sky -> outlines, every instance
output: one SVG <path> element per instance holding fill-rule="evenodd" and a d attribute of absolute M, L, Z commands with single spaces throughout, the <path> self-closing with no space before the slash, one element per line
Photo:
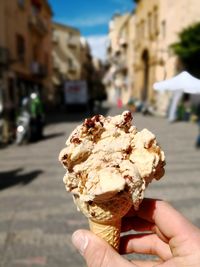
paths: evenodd
<path fill-rule="evenodd" d="M 134 1 L 130 0 L 48 0 L 51 6 L 53 11 L 53 21 L 54 21 L 74 27 L 78 28 L 80 31 L 82 36 L 86 37 L 90 45 L 93 56 L 97 57 L 101 59 L 105 59 L 106 44 L 108 43 L 107 37 L 108 31 L 108 24 L 113 14 L 117 13 L 121 13 L 121 14 L 132 11 L 134 7 Z"/>

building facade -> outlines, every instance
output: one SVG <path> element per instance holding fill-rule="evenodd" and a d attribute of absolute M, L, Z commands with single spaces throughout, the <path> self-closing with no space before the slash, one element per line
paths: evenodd
<path fill-rule="evenodd" d="M 120 104 L 127 104 L 131 94 L 131 79 L 132 75 L 130 75 L 130 71 L 131 67 L 130 58 L 132 43 L 132 37 L 130 25 L 132 22 L 132 14 L 126 14 L 122 15 L 115 15 L 110 22 L 109 29 L 109 45 L 107 49 L 107 56 L 109 68 L 104 81 L 107 87 L 108 96 L 108 100 L 111 102 L 123 102 Z"/>
<path fill-rule="evenodd" d="M 81 64 L 80 60 L 81 54 L 81 38 L 79 30 L 68 26 L 57 23 L 52 23 L 53 36 L 52 34 L 53 42 L 53 47 L 52 54 L 53 60 L 54 78 L 56 76 L 57 82 L 63 79 L 72 80 L 76 80 L 80 79 L 81 73 Z"/>
<path fill-rule="evenodd" d="M 58 103 L 62 102 L 64 86 L 67 81 L 74 81 L 87 80 L 89 73 L 91 74 L 89 67 L 92 66 L 92 59 L 90 54 L 90 50 L 89 46 L 87 42 L 81 35 L 79 30 L 73 27 L 72 27 L 58 23 L 52 23 L 52 36 L 53 48 L 52 52 L 53 68 L 53 74 L 52 79 L 54 87 L 56 91 L 55 95 Z"/>
<path fill-rule="evenodd" d="M 200 9 L 198 0 L 174 0 L 136 0 L 134 12 L 127 14 L 115 16 L 111 19 L 110 24 L 109 36 L 110 44 L 107 57 L 110 67 L 106 77 L 107 84 L 112 100 L 116 92 L 117 87 L 121 88 L 120 96 L 121 95 L 123 104 L 127 103 L 131 91 L 131 97 L 153 105 L 157 113 L 161 114 L 165 114 L 169 104 L 169 100 L 171 96 L 168 92 L 160 94 L 154 91 L 153 84 L 158 81 L 172 77 L 181 71 L 181 67 L 177 57 L 170 48 L 170 45 L 178 41 L 178 33 L 187 27 L 196 22 L 200 21 Z M 126 69 L 125 76 L 115 70 L 120 69 L 121 58 L 124 58 Z M 126 81 L 126 86 L 123 85 L 121 80 Z M 117 78 L 120 75 L 120 83 Z M 116 86 L 116 81 L 120 85 Z"/>
<path fill-rule="evenodd" d="M 16 115 L 17 111 L 21 104 L 23 98 L 29 96 L 33 91 L 38 92 L 47 104 L 53 104 L 53 97 L 51 77 L 52 73 L 51 54 L 51 22 L 52 12 L 47 0 L 1 0 L 0 3 L 0 91 L 0 95 L 3 95 L 2 99 L 3 111 L 8 117 L 12 114 L 12 121 Z"/>
<path fill-rule="evenodd" d="M 134 44 L 135 55 L 134 70 L 134 80 L 133 95 L 146 103 L 146 101 L 155 106 L 156 109 L 159 114 L 165 114 L 169 103 L 170 93 L 161 94 L 157 93 L 153 90 L 153 84 L 156 82 L 173 76 L 180 72 L 180 65 L 177 57 L 171 52 L 170 45 L 178 41 L 178 33 L 190 25 L 200 20 L 200 10 L 198 7 L 199 3 L 198 0 L 193 0 L 189 1 L 185 0 L 175 0 L 177 1 L 169 0 L 154 0 L 150 1 L 146 0 L 139 0 L 134 2 L 136 2 L 135 17 L 135 30 L 136 34 Z"/>
<path fill-rule="evenodd" d="M 5 89 L 5 95 L 6 101 L 12 102 L 16 105 L 18 105 L 23 97 L 28 95 L 31 91 L 35 90 L 39 91 L 46 100 L 52 102 L 51 89 L 51 54 L 51 22 L 52 12 L 48 3 L 44 0 L 34 0 L 22 1 L 2 0 L 0 4 L 1 16 L 2 21 L 0 31 L 1 52 L 2 60 L 5 61 L 1 69 L 1 74 Z"/>

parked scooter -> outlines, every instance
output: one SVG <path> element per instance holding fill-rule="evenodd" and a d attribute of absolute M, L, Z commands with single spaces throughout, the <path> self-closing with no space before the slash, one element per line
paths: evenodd
<path fill-rule="evenodd" d="M 21 144 L 39 140 L 43 137 L 44 117 L 43 109 L 42 108 L 42 104 L 39 97 L 36 93 L 32 93 L 29 98 L 24 98 L 22 102 L 22 107 L 19 115 L 17 121 L 16 138 L 16 142 L 19 146 Z"/>
<path fill-rule="evenodd" d="M 24 143 L 28 143 L 30 141 L 31 137 L 31 115 L 29 111 L 29 100 L 28 98 L 24 98 L 22 102 L 22 108 L 19 115 L 17 119 L 16 137 L 16 144 L 20 145 Z"/>

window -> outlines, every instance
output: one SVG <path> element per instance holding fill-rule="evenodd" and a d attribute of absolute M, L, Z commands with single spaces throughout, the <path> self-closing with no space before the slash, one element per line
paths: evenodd
<path fill-rule="evenodd" d="M 146 31 L 145 26 L 145 22 L 143 19 L 141 22 L 141 38 L 143 39 L 145 36 L 145 29 Z"/>
<path fill-rule="evenodd" d="M 136 40 L 139 39 L 139 23 L 137 23 L 136 26 Z"/>
<path fill-rule="evenodd" d="M 149 13 L 148 16 L 148 35 L 150 39 L 152 35 L 152 13 Z"/>
<path fill-rule="evenodd" d="M 74 64 L 73 65 L 73 60 L 70 58 L 68 58 L 68 66 L 70 69 L 73 68 Z"/>
<path fill-rule="evenodd" d="M 32 4 L 32 14 L 36 16 L 40 13 L 41 9 L 41 5 L 40 1 L 36 0 L 31 0 Z"/>
<path fill-rule="evenodd" d="M 17 34 L 16 37 L 16 50 L 17 58 L 20 60 L 18 61 L 24 62 L 25 58 L 25 42 L 24 38 L 21 34 Z"/>
<path fill-rule="evenodd" d="M 155 35 L 159 34 L 158 33 L 158 9 L 156 6 L 154 9 L 154 16 L 153 20 L 154 20 L 153 22 L 153 26 Z"/>
<path fill-rule="evenodd" d="M 138 25 L 138 39 L 141 40 L 141 22 L 139 22 Z"/>
<path fill-rule="evenodd" d="M 60 43 L 59 42 L 59 35 L 57 31 L 55 30 L 57 29 L 53 29 L 52 32 L 52 36 L 54 44 Z"/>
<path fill-rule="evenodd" d="M 18 0 L 17 3 L 18 1 L 18 5 L 20 8 L 24 8 L 25 4 L 25 0 Z"/>
<path fill-rule="evenodd" d="M 161 26 L 161 31 L 163 39 L 165 38 L 166 34 L 166 22 L 167 21 L 163 20 Z"/>

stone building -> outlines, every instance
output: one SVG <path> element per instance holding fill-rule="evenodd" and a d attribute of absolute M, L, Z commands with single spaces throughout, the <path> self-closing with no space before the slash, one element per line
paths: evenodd
<path fill-rule="evenodd" d="M 117 77 L 120 76 L 120 94 L 122 98 L 123 104 L 127 103 L 130 92 L 133 98 L 138 99 L 153 105 L 157 113 L 165 115 L 171 95 L 167 92 L 163 94 L 156 93 L 153 89 L 153 83 L 173 76 L 180 72 L 180 66 L 178 58 L 171 52 L 170 45 L 178 41 L 178 33 L 190 25 L 200 20 L 200 15 L 199 0 L 193 0 L 190 1 L 186 0 L 135 0 L 135 7 L 134 12 L 127 14 L 114 16 L 110 22 L 109 38 L 110 42 L 107 58 L 110 67 L 105 79 L 112 100 L 116 94 L 116 85 Z M 121 58 L 124 58 L 124 65 L 126 68 L 126 77 L 116 70 L 121 68 Z M 126 86 L 121 82 L 126 80 Z M 128 87 L 132 89 L 127 90 Z"/>
<path fill-rule="evenodd" d="M 47 105 L 53 104 L 53 95 L 51 77 L 52 73 L 51 58 L 51 22 L 52 12 L 51 8 L 46 0 L 1 0 L 0 3 L 0 95 L 3 96 L 1 99 L 4 118 L 7 122 L 12 121 L 13 123 L 16 118 L 16 114 L 18 109 L 21 104 L 23 97 L 29 96 L 34 91 L 38 91 Z M 13 129 L 9 130 L 11 123 L 7 123 L 6 130 L 4 128 L 4 132 L 7 132 L 7 137 L 9 131 L 13 131 Z"/>
<path fill-rule="evenodd" d="M 51 22 L 52 12 L 47 0 L 30 0 L 26 1 L 20 0 L 16 1 L 10 0 L 0 0 L 0 51 L 1 77 L 1 82 L 5 92 L 5 102 L 11 102 L 15 105 L 19 105 L 23 96 L 26 96 L 34 90 L 38 90 L 47 102 L 53 101 L 52 97 L 51 72 Z"/>
<path fill-rule="evenodd" d="M 131 94 L 131 89 L 132 75 L 131 75 L 133 68 L 131 66 L 132 59 L 130 55 L 132 56 L 133 51 L 132 46 L 133 42 L 132 37 L 133 37 L 132 33 L 132 29 L 130 26 L 132 23 L 133 15 L 128 13 L 123 15 L 114 15 L 110 22 L 109 29 L 109 45 L 107 49 L 107 56 L 109 67 L 109 69 L 105 78 L 104 81 L 107 87 L 108 95 L 108 100 L 112 102 L 122 101 L 122 104 L 127 104 Z"/>
<path fill-rule="evenodd" d="M 136 34 L 134 44 L 135 55 L 134 64 L 134 80 L 133 95 L 137 98 L 155 105 L 156 109 L 159 114 L 165 114 L 168 106 L 170 95 L 169 93 L 162 94 L 156 93 L 153 89 L 154 82 L 168 78 L 173 76 L 180 72 L 180 68 L 178 58 L 174 55 L 170 49 L 171 44 L 178 41 L 178 34 L 183 29 L 195 22 L 200 21 L 200 17 L 199 0 L 193 0 L 190 1 L 186 0 L 154 0 L 150 1 L 146 0 L 136 0 L 135 19 L 135 28 Z"/>
<path fill-rule="evenodd" d="M 66 25 L 64 25 L 57 23 L 52 23 L 53 36 L 52 34 L 53 42 L 53 51 L 52 49 L 54 76 L 55 82 L 61 82 L 62 79 L 75 80 L 80 79 L 81 73 L 81 64 L 80 60 L 81 50 L 81 38 L 79 30 Z"/>
<path fill-rule="evenodd" d="M 56 97 L 58 104 L 61 100 L 61 96 L 62 98 L 64 85 L 66 81 L 72 81 L 87 80 L 88 72 L 88 66 L 92 64 L 92 59 L 90 55 L 90 50 L 89 46 L 87 42 L 81 35 L 79 30 L 73 27 L 54 22 L 52 25 L 52 36 L 53 48 L 52 52 L 53 68 L 53 74 L 52 79 L 54 87 L 56 90 Z"/>

